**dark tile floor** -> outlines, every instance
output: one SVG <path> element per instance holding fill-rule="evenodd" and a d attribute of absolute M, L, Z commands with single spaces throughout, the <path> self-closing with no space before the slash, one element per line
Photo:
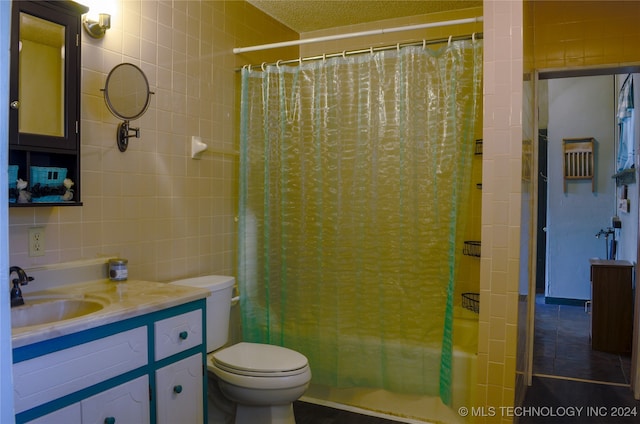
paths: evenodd
<path fill-rule="evenodd" d="M 523 404 L 529 415 L 518 417 L 515 421 L 520 424 L 556 423 L 561 424 L 585 423 L 589 424 L 640 423 L 640 401 L 635 400 L 629 387 L 630 365 L 630 356 L 611 354 L 591 350 L 589 336 L 589 316 L 582 307 L 559 305 L 545 305 L 544 300 L 537 299 L 535 328 L 533 379 L 532 384 L 527 390 Z"/>
<path fill-rule="evenodd" d="M 585 311 L 584 307 L 574 306 L 544 304 L 544 297 L 537 297 L 536 303 L 533 374 L 550 375 L 622 384 L 629 384 L 630 370 L 631 366 L 630 355 L 620 355 L 592 350 L 589 336 L 590 316 Z"/>
<path fill-rule="evenodd" d="M 294 412 L 296 420 L 296 424 L 397 424 L 397 421 L 393 421 L 382 418 L 365 415 L 328 407 L 301 401 L 294 402 Z"/>
<path fill-rule="evenodd" d="M 630 388 L 623 386 L 616 386 L 563 379 L 540 377 L 533 376 L 532 386 L 528 388 L 523 404 L 523 411 L 527 411 L 526 416 L 521 416 L 515 421 L 519 424 L 613 424 L 640 423 L 640 401 L 634 400 Z"/>

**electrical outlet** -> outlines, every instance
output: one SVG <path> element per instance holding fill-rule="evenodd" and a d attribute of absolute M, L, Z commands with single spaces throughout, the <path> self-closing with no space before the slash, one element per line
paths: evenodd
<path fill-rule="evenodd" d="M 45 254 L 45 235 L 43 227 L 35 227 L 29 229 L 29 257 L 44 256 Z"/>

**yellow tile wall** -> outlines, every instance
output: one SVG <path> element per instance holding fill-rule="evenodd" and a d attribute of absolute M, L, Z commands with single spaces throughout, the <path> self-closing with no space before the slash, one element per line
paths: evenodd
<path fill-rule="evenodd" d="M 465 35 L 484 31 L 482 22 L 394 33 L 307 44 L 300 47 L 300 55 L 304 57 L 317 56 L 345 51 L 392 45 L 420 40 L 446 39 L 451 35 Z M 388 28 L 393 28 L 426 23 L 479 17 L 483 15 L 482 6 L 464 9 L 392 19 L 370 23 L 346 26 L 311 32 L 301 34 L 300 38 L 304 39 Z M 470 200 L 465 209 L 469 219 L 465 233 L 465 240 L 480 240 L 481 204 L 482 191 L 477 188 L 476 184 L 482 182 L 482 156 L 473 158 L 470 196 Z M 457 304 L 461 303 L 461 292 L 479 292 L 479 259 L 461 255 L 456 284 L 456 290 L 455 299 Z M 483 110 L 479 110 L 478 125 L 475 135 L 477 139 L 482 138 L 481 118 Z M 291 59 L 291 57 L 284 57 L 281 59 Z"/>
<path fill-rule="evenodd" d="M 523 6 L 521 1 L 484 0 L 484 106 L 483 129 L 484 148 L 483 159 L 482 222 L 482 250 L 480 286 L 481 298 L 478 356 L 478 384 L 476 398 L 478 405 L 496 408 L 496 415 L 492 417 L 477 417 L 475 422 L 512 422 L 513 418 L 501 413 L 500 407 L 513 406 L 515 393 L 515 373 L 518 315 L 518 294 L 520 242 L 522 145 L 523 38 Z"/>
<path fill-rule="evenodd" d="M 96 40 L 82 33 L 82 196 L 84 205 L 80 207 L 11 208 L 9 216 L 10 264 L 25 267 L 113 255 L 129 258 L 130 277 L 162 281 L 188 276 L 216 273 L 234 275 L 236 266 L 236 214 L 238 177 L 237 66 L 273 59 L 281 54 L 298 55 L 297 48 L 238 56 L 232 53 L 233 47 L 299 38 L 297 34 L 243 1 L 210 1 L 117 0 L 110 28 L 103 39 Z M 144 70 L 154 93 L 147 113 L 131 125 L 140 128 L 141 139 L 132 139 L 126 153 L 119 152 L 115 142 L 117 120 L 107 111 L 101 92 L 108 72 L 120 62 L 132 62 Z M 45 226 L 45 257 L 28 257 L 27 240 L 28 227 Z M 210 147 L 201 160 L 190 159 L 190 139 L 192 135 L 200 136 Z"/>
<path fill-rule="evenodd" d="M 536 69 L 553 68 L 570 68 L 603 65 L 621 65 L 629 63 L 637 63 L 640 59 L 640 26 L 638 22 L 640 15 L 640 2 L 636 1 L 533 1 L 535 33 L 534 55 Z"/>
<path fill-rule="evenodd" d="M 393 44 L 411 42 L 424 39 L 428 40 L 433 39 L 447 38 L 451 35 L 461 35 L 482 32 L 482 22 L 418 30 L 406 31 L 346 39 L 302 45 L 299 53 L 304 57 L 333 53 L 337 53 L 347 50 L 365 49 L 371 47 L 387 46 Z M 382 28 L 391 28 L 457 19 L 474 18 L 482 15 L 482 7 L 475 7 L 444 12 L 413 16 L 369 23 L 338 27 L 324 30 L 302 33 L 299 38 L 304 39 L 332 35 L 374 30 Z"/>

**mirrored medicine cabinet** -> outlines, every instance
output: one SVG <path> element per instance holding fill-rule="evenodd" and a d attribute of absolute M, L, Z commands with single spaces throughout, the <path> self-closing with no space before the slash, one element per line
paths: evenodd
<path fill-rule="evenodd" d="M 80 95 L 81 16 L 89 9 L 73 1 L 14 1 L 12 3 L 10 66 L 9 129 L 9 203 L 11 207 L 38 206 L 81 205 L 80 188 Z"/>

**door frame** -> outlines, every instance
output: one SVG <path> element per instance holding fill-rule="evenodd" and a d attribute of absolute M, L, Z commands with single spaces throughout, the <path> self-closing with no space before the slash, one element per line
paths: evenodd
<path fill-rule="evenodd" d="M 529 263 L 533 265 L 534 269 L 530 271 L 530 276 L 528 298 L 527 341 L 527 357 L 526 378 L 528 386 L 532 385 L 535 325 L 536 270 L 538 259 L 538 239 L 537 235 L 538 219 L 538 184 L 540 173 L 538 160 L 539 148 L 538 138 L 539 134 L 538 116 L 539 98 L 538 94 L 539 80 L 544 79 L 622 74 L 629 73 L 640 73 L 640 65 L 633 66 L 612 66 L 581 68 L 571 68 L 547 70 L 541 69 L 533 72 L 534 82 L 533 86 L 534 108 L 534 117 L 533 128 L 535 152 L 534 156 L 533 171 L 537 177 L 533 179 L 534 185 L 532 194 L 533 210 L 536 211 L 532 224 L 536 230 L 529 243 L 531 257 Z M 635 399 L 640 400 L 640 290 L 636 287 L 634 303 L 634 317 L 632 351 L 630 384 Z M 635 264 L 635 282 L 640 281 L 640 210 L 638 214 L 639 227 L 638 225 L 636 260 Z M 639 193 L 640 199 L 640 152 L 636 152 L 636 189 Z M 640 205 L 634 205 L 635 208 L 640 209 Z M 546 246 L 544 250 L 546 256 Z"/>

